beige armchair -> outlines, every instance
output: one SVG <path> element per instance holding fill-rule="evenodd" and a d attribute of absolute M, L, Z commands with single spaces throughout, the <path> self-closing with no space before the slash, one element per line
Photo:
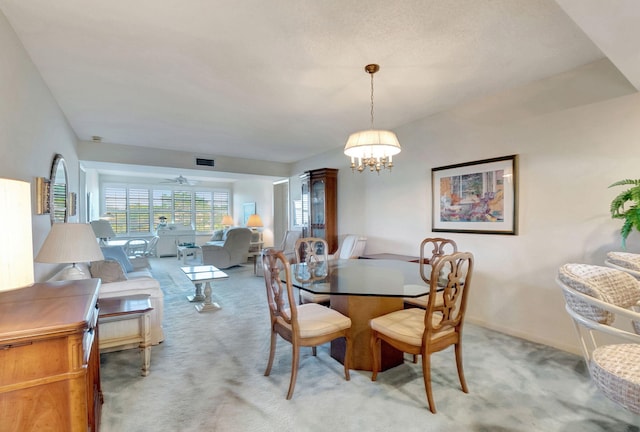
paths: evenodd
<path fill-rule="evenodd" d="M 341 237 L 338 248 L 335 253 L 329 255 L 328 259 L 356 259 L 363 255 L 366 244 L 367 238 L 358 235 L 348 234 Z"/>
<path fill-rule="evenodd" d="M 227 233 L 223 245 L 206 243 L 202 247 L 202 262 L 206 265 L 212 265 L 220 269 L 226 269 L 246 262 L 252 233 L 248 228 L 237 227 L 230 229 Z"/>

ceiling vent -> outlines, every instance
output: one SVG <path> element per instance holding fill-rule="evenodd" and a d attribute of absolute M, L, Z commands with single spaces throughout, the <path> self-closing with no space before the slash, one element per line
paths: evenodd
<path fill-rule="evenodd" d="M 199 166 L 203 166 L 214 167 L 215 163 L 213 159 L 196 158 L 196 165 Z"/>

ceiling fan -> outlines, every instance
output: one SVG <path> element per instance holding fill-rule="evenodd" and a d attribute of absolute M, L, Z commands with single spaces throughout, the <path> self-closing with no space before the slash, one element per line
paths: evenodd
<path fill-rule="evenodd" d="M 190 186 L 197 184 L 197 181 L 192 181 L 181 175 L 178 175 L 180 176 L 170 179 L 164 179 L 167 180 L 162 183 L 174 183 L 180 185 L 192 185 Z"/>

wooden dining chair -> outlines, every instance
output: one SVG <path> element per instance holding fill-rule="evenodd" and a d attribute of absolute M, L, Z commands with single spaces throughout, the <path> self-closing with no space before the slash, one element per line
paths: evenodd
<path fill-rule="evenodd" d="M 402 309 L 370 320 L 371 331 L 371 347 L 373 359 L 372 381 L 376 380 L 380 364 L 381 340 L 401 351 L 415 355 L 421 355 L 423 376 L 428 404 L 431 412 L 436 413 L 436 409 L 432 394 L 431 379 L 431 354 L 453 345 L 455 354 L 458 375 L 463 392 L 469 393 L 464 376 L 462 358 L 462 333 L 474 260 L 470 252 L 457 252 L 453 254 L 443 256 L 436 260 L 430 276 L 430 291 L 426 309 L 416 308 Z M 443 305 L 436 308 L 436 295 L 437 290 L 442 290 Z M 446 275 L 446 283 L 441 279 Z"/>
<path fill-rule="evenodd" d="M 311 273 L 317 268 L 327 265 L 328 259 L 328 244 L 324 239 L 312 237 L 306 237 L 297 239 L 295 245 L 296 263 L 306 263 L 307 268 Z M 314 294 L 303 290 L 299 290 L 299 304 L 312 303 L 316 303 L 324 305 L 329 305 L 331 297 L 327 294 Z"/>
<path fill-rule="evenodd" d="M 424 282 L 428 283 L 431 276 L 431 268 L 440 257 L 457 252 L 457 245 L 455 241 L 451 239 L 441 238 L 426 238 L 421 242 L 420 249 L 420 275 Z M 415 307 L 426 308 L 428 300 L 428 295 L 415 298 L 408 297 L 404 299 L 405 306 L 410 307 Z M 442 306 L 442 297 L 441 293 L 436 293 L 436 306 Z"/>
<path fill-rule="evenodd" d="M 300 347 L 315 347 L 339 338 L 344 338 L 346 343 L 344 366 L 345 380 L 350 380 L 349 368 L 352 348 L 352 341 L 350 335 L 351 319 L 334 310 L 314 303 L 296 305 L 291 279 L 291 271 L 289 262 L 281 251 L 271 248 L 262 250 L 262 262 L 267 294 L 267 298 L 270 314 L 271 336 L 269 359 L 264 375 L 269 376 L 272 368 L 278 336 L 292 344 L 292 365 L 290 383 L 286 399 L 291 399 L 295 386 L 298 368 Z"/>

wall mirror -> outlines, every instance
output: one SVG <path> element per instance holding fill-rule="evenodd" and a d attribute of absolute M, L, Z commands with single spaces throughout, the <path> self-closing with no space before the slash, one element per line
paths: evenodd
<path fill-rule="evenodd" d="M 52 166 L 50 178 L 49 204 L 51 220 L 51 223 L 63 223 L 68 221 L 68 174 L 65 160 L 61 154 L 56 154 Z"/>

